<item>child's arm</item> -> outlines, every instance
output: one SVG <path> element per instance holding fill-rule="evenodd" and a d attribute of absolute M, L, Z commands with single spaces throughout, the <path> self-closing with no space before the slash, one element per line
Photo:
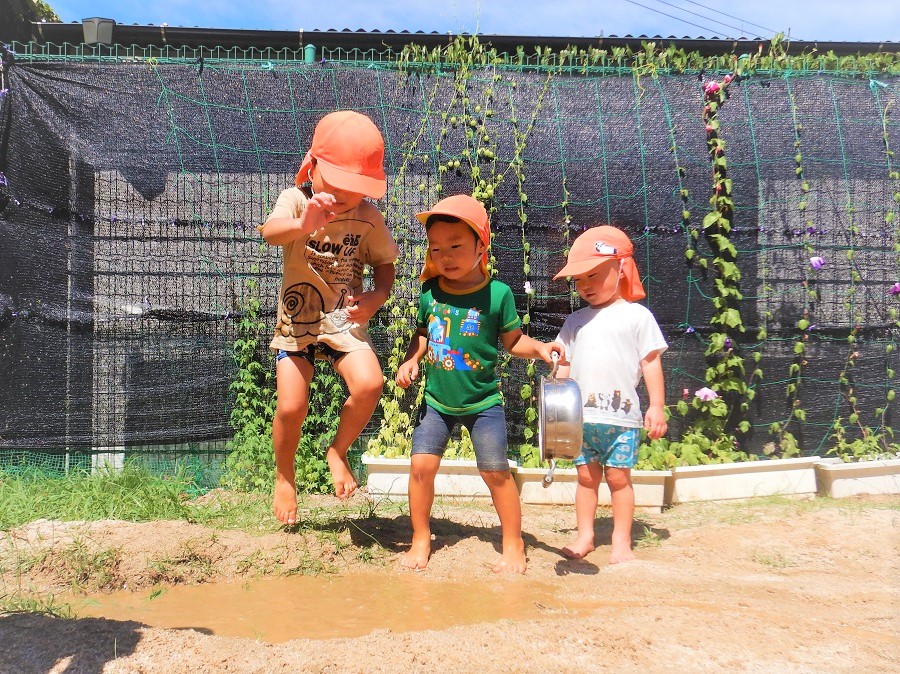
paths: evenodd
<path fill-rule="evenodd" d="M 290 242 L 306 234 L 310 234 L 323 227 L 335 218 L 336 214 L 330 210 L 336 202 L 335 197 L 328 193 L 320 192 L 309 198 L 303 210 L 298 218 L 273 218 L 265 222 L 260 228 L 263 238 L 268 244 L 279 246 Z"/>
<path fill-rule="evenodd" d="M 361 324 L 369 320 L 381 308 L 388 298 L 395 279 L 395 266 L 392 262 L 373 267 L 373 275 L 374 285 L 373 290 L 361 294 L 357 296 L 348 296 L 347 301 L 354 304 L 347 307 L 347 315 L 353 322 Z"/>
<path fill-rule="evenodd" d="M 562 346 L 556 342 L 547 343 L 538 341 L 523 333 L 519 328 L 501 334 L 501 340 L 506 351 L 514 356 L 527 359 L 540 358 L 548 364 L 552 363 L 552 353 L 555 352 L 561 355 L 564 351 Z"/>
<path fill-rule="evenodd" d="M 413 334 L 403 362 L 398 369 L 395 381 L 400 387 L 405 389 L 418 377 L 419 371 L 419 361 L 425 353 L 427 346 L 427 336 L 424 328 L 419 327 Z"/>
<path fill-rule="evenodd" d="M 648 436 L 653 440 L 661 437 L 667 432 L 667 425 L 664 408 L 665 404 L 665 390 L 660 351 L 654 351 L 640 361 L 641 368 L 649 399 L 649 405 L 644 416 L 644 426 L 648 432 Z"/>

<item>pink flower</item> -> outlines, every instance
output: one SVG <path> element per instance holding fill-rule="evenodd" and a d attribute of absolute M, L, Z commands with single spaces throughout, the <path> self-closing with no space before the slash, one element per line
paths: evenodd
<path fill-rule="evenodd" d="M 696 391 L 695 394 L 696 397 L 703 401 L 709 401 L 719 398 L 718 394 L 713 390 L 707 387 L 705 387 Z"/>
<path fill-rule="evenodd" d="M 711 95 L 717 93 L 720 89 L 720 85 L 714 81 L 709 81 L 704 86 L 704 91 L 707 95 Z"/>
<path fill-rule="evenodd" d="M 897 282 L 892 285 L 889 291 L 891 295 L 895 296 L 900 295 L 900 282 Z"/>
<path fill-rule="evenodd" d="M 723 81 L 726 85 L 730 83 L 732 80 L 732 75 L 729 74 L 724 76 Z"/>
<path fill-rule="evenodd" d="M 820 270 L 826 263 L 825 259 L 819 256 L 810 257 L 809 261 L 812 268 L 816 270 Z"/>

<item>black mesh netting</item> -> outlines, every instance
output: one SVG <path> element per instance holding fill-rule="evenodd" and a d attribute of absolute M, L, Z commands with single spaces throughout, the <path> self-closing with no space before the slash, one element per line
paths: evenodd
<path fill-rule="evenodd" d="M 2 100 L 0 228 L 0 449 L 98 449 L 208 444 L 228 437 L 235 330 L 249 295 L 248 278 L 258 279 L 264 320 L 272 325 L 280 275 L 279 250 L 262 246 L 255 228 L 293 176 L 317 120 L 328 111 L 349 107 L 369 114 L 386 136 L 389 192 L 381 204 L 403 250 L 395 294 L 402 299 L 416 294 L 422 234 L 412 215 L 443 195 L 472 190 L 469 172 L 440 172 L 439 166 L 466 150 L 467 136 L 443 117 L 454 94 L 454 77 L 404 76 L 390 69 L 328 65 L 142 62 L 18 62 L 8 72 L 9 90 Z M 760 327 L 767 329 L 751 416 L 755 451 L 771 438 L 767 427 L 792 415 L 785 391 L 803 309 L 812 309 L 801 399 L 808 420 L 793 427 L 808 454 L 824 449 L 835 417 L 850 414 L 839 380 L 851 349 L 860 352 L 851 373 L 860 409 L 884 408 L 896 362 L 896 299 L 889 290 L 898 279 L 896 165 L 885 147 L 900 147 L 896 76 L 873 81 L 832 72 L 749 77 L 733 85 L 719 115 L 735 202 L 733 240 L 742 276 L 742 318 L 748 329 L 738 348 L 754 348 Z M 490 102 L 492 115 L 483 119 L 496 154 L 481 170 L 504 172 L 492 218 L 499 276 L 513 288 L 537 338 L 550 339 L 577 302 L 565 281 L 548 281 L 563 263 L 566 242 L 591 225 L 612 222 L 632 235 L 650 306 L 671 345 L 664 362 L 669 403 L 702 386 L 716 274 L 684 263 L 689 236 L 682 210 L 697 224 L 708 210 L 713 174 L 707 154 L 702 87 L 696 76 L 560 75 L 486 72 L 471 79 L 469 99 Z M 504 370 L 513 430 L 521 431 L 524 363 L 514 360 Z M 385 362 L 395 342 L 397 318 L 384 310 L 371 328 Z M 521 190 L 509 161 L 514 155 L 515 129 L 526 135 Z M 814 279 L 818 295 L 811 308 L 808 299 L 812 255 L 827 260 Z M 801 149 L 803 178 L 795 174 Z M 855 345 L 846 339 L 858 324 Z"/>

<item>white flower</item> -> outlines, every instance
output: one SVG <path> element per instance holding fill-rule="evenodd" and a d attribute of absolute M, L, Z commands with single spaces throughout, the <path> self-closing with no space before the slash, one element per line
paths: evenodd
<path fill-rule="evenodd" d="M 534 295 L 535 291 L 530 282 L 526 280 L 524 284 L 524 290 L 526 294 L 530 296 Z"/>

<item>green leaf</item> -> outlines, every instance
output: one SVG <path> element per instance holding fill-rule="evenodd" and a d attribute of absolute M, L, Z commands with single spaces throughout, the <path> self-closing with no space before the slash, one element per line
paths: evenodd
<path fill-rule="evenodd" d="M 719 212 L 713 211 L 704 216 L 702 224 L 703 228 L 706 229 L 718 223 L 722 216 Z"/>

